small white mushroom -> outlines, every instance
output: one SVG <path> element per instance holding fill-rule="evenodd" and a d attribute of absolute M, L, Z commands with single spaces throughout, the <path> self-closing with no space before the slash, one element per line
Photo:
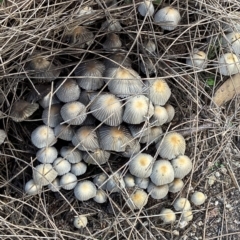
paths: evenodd
<path fill-rule="evenodd" d="M 60 181 L 60 185 L 63 189 L 68 190 L 70 190 L 74 188 L 77 184 L 77 178 L 73 173 L 69 173 L 69 172 L 65 174 L 66 175 L 61 176 Z"/>
<path fill-rule="evenodd" d="M 151 0 L 144 0 L 144 1 L 140 3 L 138 7 L 138 11 L 143 17 L 147 15 L 150 16 L 152 16 L 154 12 L 154 6 Z"/>
<path fill-rule="evenodd" d="M 59 176 L 63 175 L 69 172 L 71 168 L 71 164 L 66 160 L 63 158 L 60 157 L 58 158 L 53 162 L 53 166 L 54 168 L 57 172 Z"/>
<path fill-rule="evenodd" d="M 24 187 L 26 193 L 30 195 L 35 195 L 41 192 L 42 187 L 39 185 L 35 183 L 33 179 L 29 180 L 25 185 L 25 189 Z"/>
<path fill-rule="evenodd" d="M 86 201 L 96 196 L 96 194 L 97 190 L 95 186 L 92 182 L 88 180 L 84 180 L 79 182 L 74 189 L 74 194 L 76 198 L 80 201 Z"/>
<path fill-rule="evenodd" d="M 57 141 L 54 134 L 53 129 L 45 125 L 41 125 L 34 130 L 31 135 L 31 140 L 34 145 L 38 148 L 43 148 L 45 147 L 54 145 L 56 142 Z"/>
<path fill-rule="evenodd" d="M 180 14 L 178 10 L 170 6 L 166 6 L 168 7 L 165 7 L 156 12 L 156 13 L 154 16 L 154 22 L 159 23 L 162 29 L 171 31 L 175 29 L 178 25 L 181 19 L 181 18 Z"/>
<path fill-rule="evenodd" d="M 103 203 L 107 201 L 107 196 L 106 192 L 101 189 L 98 189 L 96 193 L 96 195 L 93 199 L 95 202 L 99 203 Z"/>
<path fill-rule="evenodd" d="M 87 217 L 82 215 L 81 215 L 74 217 L 74 226 L 79 229 L 81 228 L 85 228 L 87 226 L 88 222 Z"/>
<path fill-rule="evenodd" d="M 57 176 L 58 174 L 53 168 L 51 164 L 41 164 L 37 166 L 33 169 L 33 178 L 34 182 L 38 185 L 45 186 L 52 182 Z"/>
<path fill-rule="evenodd" d="M 206 196 L 206 195 L 201 192 L 197 191 L 193 193 L 191 197 L 191 202 L 197 206 L 202 205 L 205 201 L 207 197 Z"/>
<path fill-rule="evenodd" d="M 36 154 L 37 160 L 42 163 L 53 163 L 53 161 L 57 158 L 58 154 L 58 152 L 56 148 L 54 147 L 45 147 L 47 148 L 43 148 L 39 150 L 38 151 Z"/>

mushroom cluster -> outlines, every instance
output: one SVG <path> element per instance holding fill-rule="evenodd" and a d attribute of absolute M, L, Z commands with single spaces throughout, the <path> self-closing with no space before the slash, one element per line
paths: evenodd
<path fill-rule="evenodd" d="M 39 163 L 33 168 L 32 179 L 27 182 L 25 186 L 26 193 L 33 195 L 41 193 L 43 187 L 47 186 L 51 191 L 56 192 L 62 190 L 73 190 L 75 198 L 82 202 L 92 199 L 98 203 L 106 203 L 109 194 L 116 192 L 122 193 L 127 189 L 131 189 L 128 198 L 123 194 L 127 205 L 130 209 L 141 209 L 147 204 L 148 198 L 159 199 L 166 197 L 169 192 L 174 193 L 180 192 L 184 185 L 183 179 L 192 171 L 192 160 L 185 155 L 186 145 L 184 137 L 179 133 L 165 130 L 174 117 L 175 111 L 172 105 L 168 103 L 171 93 L 168 80 L 156 75 L 156 69 L 149 57 L 140 67 L 141 73 L 134 67 L 130 58 L 120 50 L 123 45 L 120 37 L 121 25 L 117 20 L 107 21 L 102 24 L 101 30 L 108 31 L 105 40 L 101 43 L 102 49 L 107 54 L 101 54 L 101 58 L 92 59 L 84 58 L 74 66 L 71 77 L 62 77 L 61 68 L 57 60 L 38 52 L 31 55 L 25 69 L 30 78 L 37 84 L 27 100 L 32 102 L 31 107 L 35 112 L 39 105 L 43 108 L 42 115 L 42 123 L 31 134 L 31 142 L 37 149 L 36 158 Z M 81 48 L 90 48 L 94 41 L 94 34 L 85 26 L 75 26 L 66 30 L 63 39 L 67 44 Z M 158 10 L 154 17 L 154 21 L 160 24 L 162 29 L 170 31 L 176 28 L 181 18 L 179 12 L 171 6 Z M 138 6 L 139 13 L 143 16 L 152 16 L 154 11 L 151 1 L 146 1 Z M 124 159 L 123 164 L 119 163 L 119 170 L 111 172 L 104 170 L 105 163 L 111 165 L 114 154 L 120 160 Z M 142 51 L 149 56 L 155 52 L 157 45 L 149 38 L 142 46 Z M 175 212 L 170 209 L 163 209 L 161 213 L 163 222 L 170 223 L 176 220 Z M 176 201 L 174 207 L 176 211 L 189 210 L 182 213 L 184 221 L 189 221 L 191 208 L 177 207 Z M 87 224 L 86 219 L 76 218 L 74 224 L 81 227 Z M 97 171 L 91 177 L 87 174 L 92 165 L 96 166 Z M 200 60 L 197 65 L 204 67 L 204 63 Z M 20 119 L 24 119 L 31 114 L 26 114 Z M 122 170 L 123 166 L 127 168 L 127 172 Z M 40 80 L 46 85 L 39 84 Z M 47 83 L 52 83 L 52 88 Z M 153 76 L 146 78 L 142 76 Z M 151 150 L 155 147 L 155 151 Z"/>

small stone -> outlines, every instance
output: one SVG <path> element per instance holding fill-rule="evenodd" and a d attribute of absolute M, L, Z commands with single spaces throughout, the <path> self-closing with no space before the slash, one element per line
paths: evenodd
<path fill-rule="evenodd" d="M 215 172 L 215 175 L 218 179 L 220 177 L 220 173 L 219 172 Z"/>
<path fill-rule="evenodd" d="M 201 221 L 199 221 L 198 224 L 198 226 L 203 226 L 203 222 Z"/>
<path fill-rule="evenodd" d="M 183 228 L 187 226 L 188 224 L 188 222 L 186 221 L 180 221 L 179 226 L 181 228 Z M 185 239 L 185 238 L 184 237 L 184 239 Z"/>
<path fill-rule="evenodd" d="M 215 206 L 216 206 L 220 203 L 218 201 L 215 201 Z"/>
<path fill-rule="evenodd" d="M 183 240 L 187 240 L 188 238 L 188 236 L 187 235 L 183 235 L 182 238 Z"/>
<path fill-rule="evenodd" d="M 172 233 L 173 235 L 178 236 L 179 236 L 179 231 L 175 230 L 173 230 Z"/>
<path fill-rule="evenodd" d="M 229 204 L 226 204 L 226 208 L 230 209 L 231 208 L 233 207 Z"/>

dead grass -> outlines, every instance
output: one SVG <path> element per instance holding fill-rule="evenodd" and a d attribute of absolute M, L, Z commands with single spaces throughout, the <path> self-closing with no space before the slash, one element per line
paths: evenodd
<path fill-rule="evenodd" d="M 5 95 L 1 107 L 3 114 L 0 124 L 8 133 L 7 141 L 0 148 L 0 239 L 175 239 L 239 239 L 239 181 L 240 177 L 239 166 L 239 114 L 240 116 L 238 97 L 234 98 L 232 102 L 221 108 L 216 107 L 211 100 L 216 88 L 225 80 L 217 71 L 215 63 L 224 50 L 220 45 L 218 37 L 224 34 L 222 25 L 227 19 L 234 20 L 234 13 L 240 11 L 240 6 L 238 0 L 224 1 L 219 0 L 175 1 L 163 1 L 156 9 L 171 3 L 180 10 L 182 17 L 181 25 L 175 31 L 164 33 L 149 17 L 143 18 L 138 16 L 136 8 L 139 1 L 120 1 L 117 7 L 107 7 L 104 0 L 88 1 L 40 1 L 18 0 L 13 4 L 7 0 L 0 10 L 1 29 L 0 34 L 1 47 L 0 64 L 0 94 Z M 78 64 L 86 59 L 97 58 L 106 58 L 106 53 L 102 50 L 101 43 L 107 32 L 100 31 L 100 25 L 106 18 L 119 20 L 124 28 L 120 33 L 124 48 L 123 52 L 133 60 L 133 67 L 139 71 L 140 60 L 147 55 L 140 52 L 140 47 L 146 37 L 153 40 L 158 48 L 151 58 L 158 70 L 158 75 L 167 79 L 173 93 L 170 102 L 175 108 L 177 112 L 173 122 L 165 129 L 170 130 L 184 131 L 187 141 L 187 155 L 193 159 L 194 167 L 190 175 L 185 178 L 185 188 L 178 194 L 170 194 L 164 199 L 159 201 L 150 199 L 146 207 L 140 211 L 130 211 L 125 205 L 124 197 L 128 198 L 129 194 L 127 190 L 123 191 L 123 197 L 117 193 L 109 195 L 108 203 L 100 205 L 92 201 L 80 203 L 74 198 L 73 192 L 62 191 L 55 194 L 46 189 L 38 196 L 27 196 L 23 191 L 25 183 L 32 178 L 32 167 L 36 165 L 35 152 L 30 140 L 30 133 L 40 124 L 41 110 L 31 118 L 35 120 L 15 124 L 8 116 L 13 102 L 21 98 L 25 98 L 34 84 L 25 72 L 25 65 L 29 55 L 38 50 L 59 60 L 63 69 L 61 78 L 68 78 Z M 170 207 L 177 196 L 188 196 L 195 190 L 201 190 L 209 196 L 204 206 L 193 208 L 194 218 L 192 223 L 181 230 L 178 222 L 173 225 L 165 225 L 160 221 L 159 214 L 162 207 Z M 89 28 L 95 35 L 94 43 L 88 49 L 77 49 L 62 42 L 64 31 L 68 26 L 85 24 L 93 21 Z M 198 48 L 208 53 L 209 63 L 206 70 L 188 68 L 185 63 L 186 58 L 193 48 Z M 126 170 L 126 161 L 120 165 L 118 155 L 101 169 L 111 175 L 112 171 Z M 80 230 L 73 229 L 73 217 L 79 214 L 87 214 L 89 221 L 87 228 Z M 89 5 L 96 11 L 89 16 L 79 16 L 79 10 Z M 83 177 L 93 176 L 100 169 L 95 167 Z M 214 79 L 214 87 L 207 84 L 207 79 Z M 214 185 L 209 185 L 209 179 L 215 175 Z"/>

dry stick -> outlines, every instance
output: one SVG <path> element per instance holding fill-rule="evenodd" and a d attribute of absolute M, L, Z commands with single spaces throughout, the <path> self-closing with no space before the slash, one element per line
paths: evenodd
<path fill-rule="evenodd" d="M 210 200 L 209 198 L 206 210 L 204 222 L 203 235 L 203 240 L 207 239 L 205 238 L 206 232 L 206 225 L 208 218 L 208 211 L 210 203 L 212 198 L 210 196 Z"/>
<path fill-rule="evenodd" d="M 212 123 L 205 123 L 207 124 L 203 124 L 197 127 L 194 127 L 190 129 L 189 128 L 187 129 L 181 129 L 175 131 L 179 132 L 181 135 L 186 136 L 191 135 L 198 132 L 206 130 L 214 126 L 214 124 Z M 171 129 L 174 130 L 174 129 L 175 128 Z"/>

